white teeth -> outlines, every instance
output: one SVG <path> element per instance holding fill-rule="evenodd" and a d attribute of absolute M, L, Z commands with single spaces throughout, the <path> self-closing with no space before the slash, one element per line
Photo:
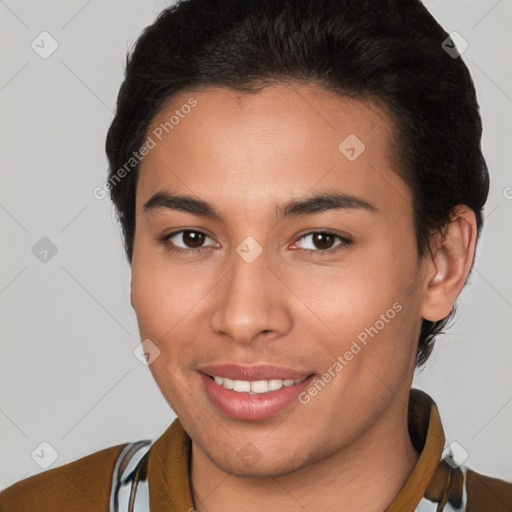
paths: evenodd
<path fill-rule="evenodd" d="M 247 381 L 235 380 L 233 382 L 233 390 L 239 392 L 249 392 L 251 389 L 251 382 Z"/>
<path fill-rule="evenodd" d="M 214 379 L 217 384 L 223 386 L 224 388 L 238 392 L 249 392 L 251 395 L 256 393 L 261 394 L 277 390 L 283 387 L 288 387 L 303 381 L 306 377 L 295 379 L 287 379 L 283 380 L 279 379 L 250 381 L 236 380 L 215 376 Z"/>
<path fill-rule="evenodd" d="M 278 379 L 274 379 L 276 380 L 270 380 L 269 383 L 269 390 L 275 390 L 280 389 L 283 385 L 283 381 Z"/>
<path fill-rule="evenodd" d="M 226 378 L 222 378 L 222 380 L 223 380 L 221 385 L 222 385 L 226 388 L 231 390 L 232 388 L 233 390 L 234 381 L 230 379 Z"/>
<path fill-rule="evenodd" d="M 261 381 L 255 381 L 251 382 L 250 387 L 252 392 L 257 393 L 265 393 L 269 391 L 269 381 L 263 380 L 259 380 Z"/>

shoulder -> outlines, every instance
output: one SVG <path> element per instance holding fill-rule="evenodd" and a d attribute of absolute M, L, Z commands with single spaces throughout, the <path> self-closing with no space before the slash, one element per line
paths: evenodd
<path fill-rule="evenodd" d="M 467 497 L 468 510 L 481 511 L 491 510 L 495 512 L 508 512 L 512 510 L 512 483 L 503 480 L 478 473 L 468 468 L 466 472 L 465 484 Z"/>
<path fill-rule="evenodd" d="M 61 510 L 68 512 L 91 510 L 108 510 L 113 470 L 119 455 L 125 444 L 121 444 L 94 453 L 62 466 L 35 475 L 18 482 L 3 490 L 0 494 L 0 512 L 25 512 L 37 510 L 41 512 L 47 511 L 57 512 Z"/>

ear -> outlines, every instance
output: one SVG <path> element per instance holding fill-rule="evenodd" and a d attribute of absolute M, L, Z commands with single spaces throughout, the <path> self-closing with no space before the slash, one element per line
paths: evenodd
<path fill-rule="evenodd" d="M 442 233 L 432 241 L 431 252 L 426 258 L 426 270 L 425 291 L 422 306 L 422 318 L 433 322 L 441 320 L 450 314 L 456 299 L 464 286 L 473 262 L 477 236 L 476 218 L 473 211 L 465 205 L 459 205 L 454 208 L 450 223 L 444 228 Z"/>
<path fill-rule="evenodd" d="M 133 309 L 135 310 L 134 301 L 133 284 L 133 277 L 132 275 L 130 282 L 130 302 Z"/>

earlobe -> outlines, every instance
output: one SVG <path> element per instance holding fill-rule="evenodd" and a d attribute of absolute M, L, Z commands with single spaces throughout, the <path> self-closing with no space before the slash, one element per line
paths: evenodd
<path fill-rule="evenodd" d="M 133 309 L 135 310 L 134 301 L 133 284 L 133 278 L 130 283 L 130 302 Z"/>
<path fill-rule="evenodd" d="M 473 262 L 477 235 L 476 221 L 474 213 L 467 205 L 459 205 L 453 209 L 452 219 L 440 235 L 433 240 L 432 251 L 428 261 L 429 271 L 425 281 L 425 292 L 422 307 L 422 317 L 433 322 L 441 320 L 450 314 L 456 299 L 463 287 L 469 274 Z"/>

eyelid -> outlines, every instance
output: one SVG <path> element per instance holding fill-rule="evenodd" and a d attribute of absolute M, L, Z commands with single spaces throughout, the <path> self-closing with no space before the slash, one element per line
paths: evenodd
<path fill-rule="evenodd" d="M 178 252 L 182 252 L 191 253 L 202 250 L 209 247 L 214 247 L 214 245 L 204 245 L 200 247 L 195 248 L 191 248 L 181 247 L 174 244 L 170 242 L 170 239 L 177 235 L 184 234 L 182 233 L 189 232 L 198 233 L 202 234 L 207 238 L 214 240 L 208 233 L 200 229 L 184 228 L 164 235 L 158 236 L 157 239 L 160 242 L 169 250 Z M 215 242 L 216 246 L 219 242 Z"/>
<path fill-rule="evenodd" d="M 306 237 L 311 236 L 317 234 L 325 234 L 330 235 L 339 240 L 339 243 L 327 249 L 300 249 L 309 253 L 322 254 L 326 254 L 333 253 L 339 249 L 346 247 L 352 244 L 353 240 L 347 235 L 342 235 L 330 230 L 326 229 L 319 229 L 317 230 L 309 231 L 299 236 L 294 244 Z"/>
<path fill-rule="evenodd" d="M 328 254 L 336 252 L 337 250 L 348 246 L 352 244 L 353 240 L 347 236 L 336 233 L 327 229 L 319 229 L 306 232 L 297 238 L 294 244 L 308 236 L 312 236 L 316 234 L 325 234 L 330 235 L 339 240 L 339 243 L 327 249 L 300 249 L 309 253 L 322 254 Z M 178 246 L 169 242 L 174 236 L 182 234 L 186 232 L 191 232 L 203 234 L 207 238 L 214 240 L 208 233 L 200 229 L 184 228 L 164 235 L 158 236 L 157 240 L 165 246 L 167 250 L 185 253 L 193 253 L 210 247 L 215 247 L 215 245 L 208 245 L 195 248 L 188 248 Z"/>

